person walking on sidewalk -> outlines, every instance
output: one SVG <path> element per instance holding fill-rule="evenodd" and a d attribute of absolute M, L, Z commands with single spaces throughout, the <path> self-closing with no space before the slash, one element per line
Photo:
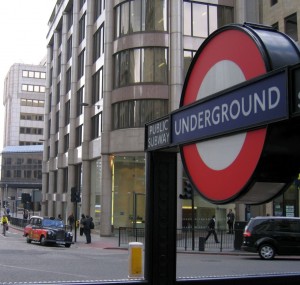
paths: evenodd
<path fill-rule="evenodd" d="M 84 231 L 84 224 L 83 223 L 85 219 L 86 218 L 84 214 L 82 214 L 81 217 L 80 222 L 80 226 L 79 224 L 80 228 L 80 236 L 82 236 Z"/>
<path fill-rule="evenodd" d="M 6 231 L 8 228 L 8 219 L 6 215 L 4 214 L 1 219 L 2 229 L 3 227 L 3 229 L 2 233 L 5 237 Z"/>
<path fill-rule="evenodd" d="M 89 244 L 91 243 L 91 228 L 92 218 L 87 215 L 86 216 L 84 220 L 83 218 L 83 233 L 85 234 L 86 238 L 86 243 Z"/>
<path fill-rule="evenodd" d="M 71 213 L 68 218 L 68 222 L 70 227 L 70 231 L 74 230 L 73 229 L 73 226 L 75 221 L 75 217 L 74 217 L 73 213 Z"/>
<path fill-rule="evenodd" d="M 212 216 L 212 217 L 209 222 L 207 227 L 208 233 L 205 239 L 206 242 L 207 240 L 211 234 L 213 234 L 215 239 L 215 242 L 218 243 L 219 243 L 217 235 L 215 229 L 215 220 L 216 222 L 215 216 Z"/>

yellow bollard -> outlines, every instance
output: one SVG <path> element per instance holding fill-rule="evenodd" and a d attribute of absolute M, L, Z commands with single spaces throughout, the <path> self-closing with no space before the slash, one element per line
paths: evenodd
<path fill-rule="evenodd" d="M 128 266 L 128 278 L 143 278 L 143 244 L 139 242 L 133 242 L 129 243 L 129 247 Z"/>

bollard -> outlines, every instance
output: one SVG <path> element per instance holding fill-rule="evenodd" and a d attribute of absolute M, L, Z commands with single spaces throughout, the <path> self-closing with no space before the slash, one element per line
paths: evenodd
<path fill-rule="evenodd" d="M 143 278 L 143 244 L 139 242 L 130 242 L 129 245 L 128 267 L 128 278 Z"/>
<path fill-rule="evenodd" d="M 199 251 L 204 251 L 205 249 L 205 238 L 203 237 L 199 237 Z"/>

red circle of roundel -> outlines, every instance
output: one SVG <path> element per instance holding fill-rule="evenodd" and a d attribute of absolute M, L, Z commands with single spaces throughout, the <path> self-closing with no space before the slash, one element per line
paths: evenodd
<path fill-rule="evenodd" d="M 198 153 L 196 144 L 188 145 L 181 147 L 181 154 L 185 168 L 191 180 L 200 193 L 207 199 L 217 203 L 223 203 L 231 200 L 237 196 L 249 180 L 255 169 L 259 160 L 265 140 L 266 134 L 266 128 L 247 132 L 244 143 L 237 157 L 227 168 L 220 170 L 214 170 L 207 166 Z M 193 63 L 192 68 L 187 79 L 188 80 L 181 101 L 181 106 L 187 105 L 196 101 L 198 91 L 203 81 L 205 76 L 212 67 L 219 62 L 225 60 L 231 61 L 238 65 L 243 73 L 246 80 L 253 78 L 266 73 L 266 63 L 259 49 L 254 41 L 249 35 L 242 31 L 237 29 L 223 31 L 215 34 L 212 38 L 208 40 Z"/>

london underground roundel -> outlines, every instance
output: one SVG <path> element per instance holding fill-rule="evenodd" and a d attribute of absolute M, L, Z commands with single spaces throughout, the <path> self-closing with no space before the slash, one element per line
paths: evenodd
<path fill-rule="evenodd" d="M 201 195 L 212 202 L 221 204 L 233 201 L 241 192 L 249 182 L 258 164 L 265 142 L 267 131 L 266 126 L 257 129 L 185 145 L 181 147 L 181 154 L 184 166 L 189 178 Z M 202 45 L 194 58 L 186 78 L 181 98 L 180 107 L 188 105 L 239 83 L 264 74 L 272 69 L 270 59 L 261 44 L 260 39 L 239 25 L 225 26 L 211 35 Z"/>

